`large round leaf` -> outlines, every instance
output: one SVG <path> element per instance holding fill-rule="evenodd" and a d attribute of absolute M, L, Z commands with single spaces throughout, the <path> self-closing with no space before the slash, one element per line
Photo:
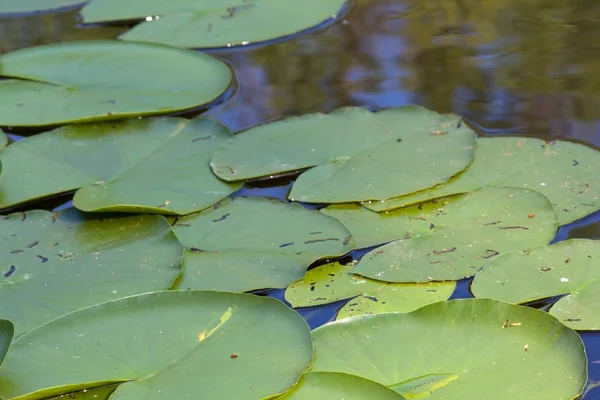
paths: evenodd
<path fill-rule="evenodd" d="M 88 0 L 3 0 L 0 3 L 0 14 L 28 13 L 33 12 L 48 11 L 66 7 L 75 6 L 86 2 Z"/>
<path fill-rule="evenodd" d="M 74 205 L 85 211 L 125 211 L 170 214 L 186 214 L 206 208 L 222 199 L 240 187 L 240 183 L 232 184 L 221 181 L 211 171 L 208 160 L 214 150 L 233 135 L 226 127 L 209 119 L 156 118 L 152 119 L 132 119 L 111 123 L 71 125 L 24 139 L 0 151 L 4 170 L 0 185 L 0 208 L 83 187 L 75 194 Z"/>
<path fill-rule="evenodd" d="M 122 39 L 143 42 L 155 42 L 174 46 L 200 48 L 228 47 L 252 44 L 293 35 L 326 22 L 332 22 L 344 11 L 347 0 L 305 0 L 300 3 L 294 0 L 247 0 L 236 3 L 207 0 L 183 0 L 172 2 L 161 0 L 94 0 L 84 7 L 82 13 L 85 22 L 91 23 L 143 19 L 149 16 L 158 16 L 147 22 L 143 22 L 121 36 Z"/>
<path fill-rule="evenodd" d="M 312 346 L 309 328 L 300 316 L 276 299 L 240 294 L 193 291 L 167 291 L 134 296 L 101 304 L 66 315 L 32 331 L 13 344 L 0 378 L 0 398 L 41 398 L 114 383 L 122 383 L 112 395 L 111 400 L 181 399 L 191 398 L 214 399 L 261 399 L 287 391 L 298 379 L 312 360 Z"/>
<path fill-rule="evenodd" d="M 489 262 L 475 277 L 471 289 L 475 296 L 493 298 L 513 303 L 524 303 L 557 296 L 564 296 L 548 311 L 566 325 L 578 330 L 600 330 L 600 316 L 598 310 L 600 303 L 600 240 L 573 239 L 546 246 L 502 255 Z"/>
<path fill-rule="evenodd" d="M 474 275 L 482 265 L 498 254 L 525 249 L 550 243 L 555 235 L 557 227 L 557 217 L 549 201 L 541 193 L 517 188 L 485 188 L 470 194 L 451 197 L 425 205 L 398 210 L 393 218 L 402 218 L 408 221 L 408 232 L 405 239 L 398 240 L 377 248 L 364 256 L 353 272 L 369 278 L 393 282 L 421 282 L 443 280 L 455 280 Z"/>
<path fill-rule="evenodd" d="M 10 320 L 0 319 L 0 368 L 2 367 L 3 363 L 11 345 L 12 340 L 14 335 L 14 325 Z"/>
<path fill-rule="evenodd" d="M 373 280 L 350 273 L 355 263 L 345 265 L 335 262 L 310 269 L 302 279 L 291 284 L 285 291 L 285 299 L 294 307 L 306 307 L 331 303 L 336 301 L 353 298 L 337 312 L 337 319 L 358 315 L 388 312 L 409 312 L 431 303 L 446 300 L 451 296 L 456 286 L 456 282 L 437 282 L 418 284 L 398 284 Z"/>
<path fill-rule="evenodd" d="M 81 41 L 46 45 L 19 50 L 0 56 L 0 77 L 11 78 L 0 81 L 0 126 L 39 126 L 72 122 L 82 122 L 115 119 L 131 116 L 161 114 L 192 108 L 212 101 L 222 95 L 230 84 L 231 72 L 226 64 L 205 54 L 158 45 L 112 41 Z"/>
<path fill-rule="evenodd" d="M 101 302 L 134 294 L 169 288 L 181 271 L 180 263 L 182 248 L 162 216 L 139 216 L 98 219 L 81 215 L 71 208 L 59 214 L 39 210 L 13 214 L 0 218 L 0 225 L 3 239 L 0 243 L 0 252 L 3 256 L 2 275 L 0 279 L 0 304 L 4 305 L 1 312 L 2 317 L 11 319 L 15 323 L 17 336 L 64 314 Z"/>
<path fill-rule="evenodd" d="M 558 215 L 561 225 L 575 221 L 600 209 L 600 175 L 597 170 L 600 163 L 600 152 L 584 145 L 565 141 L 549 141 L 528 137 L 499 137 L 497 138 L 479 138 L 475 160 L 465 172 L 452 179 L 446 184 L 419 193 L 382 202 L 365 203 L 365 206 L 375 211 L 386 211 L 453 194 L 470 192 L 485 186 L 518 187 L 532 189 L 540 192 L 550 199 Z"/>
<path fill-rule="evenodd" d="M 284 395 L 276 398 L 282 400 L 332 400 L 336 399 L 349 400 L 401 400 L 405 398 L 396 392 L 384 386 L 373 381 L 349 374 L 330 372 L 311 372 L 303 375 L 297 385 L 289 392 Z"/>
<path fill-rule="evenodd" d="M 311 371 L 323 371 L 349 373 L 370 379 L 394 389 L 408 398 L 428 397 L 432 400 L 459 399 L 495 400 L 500 399 L 523 400 L 536 399 L 557 400 L 572 399 L 579 395 L 586 384 L 587 374 L 587 361 L 582 341 L 576 333 L 542 311 L 486 299 L 464 299 L 435 303 L 408 314 L 392 313 L 350 318 L 328 324 L 313 331 L 315 346 L 315 359 Z"/>
<path fill-rule="evenodd" d="M 222 179 L 230 181 L 267 176 L 322 165 L 302 174 L 294 186 L 289 197 L 295 200 L 333 202 L 358 200 L 366 198 L 389 198 L 395 193 L 410 193 L 445 181 L 464 168 L 472 161 L 475 138 L 474 132 L 464 125 L 459 124 L 460 118 L 454 114 L 442 115 L 418 106 L 406 106 L 374 113 L 365 109 L 351 107 L 341 108 L 327 115 L 318 113 L 284 119 L 253 128 L 230 140 L 214 153 L 210 163 L 214 171 Z M 332 190 L 327 196 L 318 198 L 304 189 L 298 190 L 295 186 L 308 184 L 311 176 L 320 178 L 319 182 Z M 342 180 L 328 180 L 333 172 L 341 174 Z M 443 148 L 444 154 L 437 154 Z"/>
<path fill-rule="evenodd" d="M 185 272 L 178 288 L 182 288 L 239 291 L 267 288 L 284 288 L 290 283 L 301 278 L 311 263 L 322 258 L 340 256 L 352 250 L 353 240 L 346 228 L 336 220 L 296 204 L 288 204 L 269 199 L 239 197 L 233 200 L 228 199 L 216 206 L 200 213 L 179 218 L 172 228 L 185 247 L 184 256 Z"/>

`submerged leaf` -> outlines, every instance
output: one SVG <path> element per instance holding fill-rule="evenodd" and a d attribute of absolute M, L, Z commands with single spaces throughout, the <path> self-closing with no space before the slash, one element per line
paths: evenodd
<path fill-rule="evenodd" d="M 17 336 L 64 314 L 101 302 L 117 298 L 150 291 L 168 289 L 180 273 L 182 248 L 162 216 L 140 216 L 104 218 L 88 217 L 78 214 L 73 208 L 57 214 L 38 210 L 7 215 L 0 220 L 4 240 L 0 241 L 0 251 L 5 259 L 0 280 L 0 301 L 3 317 L 11 319 L 15 323 Z"/>
<path fill-rule="evenodd" d="M 353 298 L 338 311 L 337 319 L 358 315 L 388 312 L 409 312 L 431 303 L 448 299 L 452 294 L 456 286 L 456 282 L 441 282 L 417 284 L 397 284 L 373 280 L 349 273 L 355 264 L 344 265 L 334 262 L 309 270 L 302 280 L 293 283 L 285 290 L 285 299 L 294 307 L 306 307 L 332 303 L 336 301 Z"/>
<path fill-rule="evenodd" d="M 217 292 L 185 291 L 168 291 L 138 295 L 100 304 L 66 315 L 30 332 L 14 343 L 0 377 L 0 396 L 4 398 L 43 398 L 120 383 L 110 400 L 183 399 L 187 398 L 256 400 L 287 392 L 311 362 L 313 352 L 309 328 L 301 317 L 278 300 L 258 296 Z M 198 334 L 203 331 L 213 332 L 205 341 L 198 341 Z"/>
<path fill-rule="evenodd" d="M 391 313 L 350 318 L 327 324 L 313 331 L 315 358 L 311 371 L 320 371 L 349 373 L 373 380 L 406 394 L 407 399 L 425 397 L 437 400 L 473 399 L 484 400 L 506 399 L 521 400 L 537 399 L 560 400 L 576 398 L 582 391 L 587 381 L 587 362 L 583 344 L 578 334 L 542 311 L 486 299 L 467 299 L 436 303 L 407 314 Z M 518 326 L 505 326 L 505 320 L 521 322 Z"/>
<path fill-rule="evenodd" d="M 542 194 L 524 189 L 510 188 L 485 188 L 472 193 L 433 201 L 428 204 L 397 210 L 392 218 L 401 218 L 407 221 L 409 231 L 405 239 L 398 240 L 377 248 L 365 255 L 352 271 L 357 274 L 374 279 L 392 282 L 420 282 L 462 279 L 473 275 L 488 261 L 499 254 L 547 244 L 554 238 L 557 227 L 557 217 L 550 203 Z"/>
<path fill-rule="evenodd" d="M 75 195 L 74 206 L 85 211 L 124 211 L 169 214 L 186 214 L 206 208 L 221 200 L 240 187 L 241 183 L 232 184 L 221 181 L 211 172 L 208 161 L 214 149 L 234 135 L 225 127 L 211 119 L 200 118 L 189 121 L 181 118 L 157 118 L 153 119 L 132 119 L 111 123 L 71 125 L 24 139 L 0 151 L 4 169 L 0 185 L 0 209 L 32 200 L 82 187 Z"/>
<path fill-rule="evenodd" d="M 396 209 L 429 200 L 454 194 L 470 192 L 486 186 L 527 188 L 541 192 L 551 201 L 562 225 L 575 221 L 600 209 L 600 175 L 597 170 L 600 163 L 600 152 L 584 145 L 565 141 L 549 141 L 528 137 L 499 137 L 495 138 L 478 138 L 476 156 L 471 166 L 463 173 L 452 179 L 446 184 L 414 194 L 382 202 L 372 202 L 363 204 L 369 209 L 380 212 Z"/>
<path fill-rule="evenodd" d="M 294 0 L 247 0 L 229 3 L 220 1 L 202 0 L 181 0 L 174 2 L 159 0 L 94 0 L 82 9 L 81 13 L 86 23 L 138 20 L 142 20 L 149 16 L 157 16 L 146 22 L 142 22 L 119 38 L 126 40 L 161 43 L 173 46 L 197 48 L 212 48 L 242 46 L 287 37 L 328 22 L 333 22 L 347 7 L 347 0 L 305 0 L 300 3 Z"/>
<path fill-rule="evenodd" d="M 99 40 L 60 43 L 27 48 L 8 53 L 0 56 L 0 77 L 9 79 L 0 80 L 0 126 L 41 126 L 74 122 L 85 122 L 119 119 L 132 116 L 164 114 L 200 106 L 215 100 L 228 89 L 231 79 L 231 71 L 226 64 L 205 54 L 158 45 Z"/>
<path fill-rule="evenodd" d="M 297 204 L 287 204 L 275 200 L 239 197 L 233 200 L 228 199 L 208 210 L 180 218 L 174 223 L 173 230 L 186 249 L 184 253 L 185 272 L 178 287 L 182 289 L 196 289 L 240 291 L 268 288 L 284 288 L 290 283 L 301 278 L 311 263 L 322 258 L 341 256 L 353 249 L 353 240 L 347 229 L 335 219 L 323 215 L 317 211 L 307 209 Z"/>
<path fill-rule="evenodd" d="M 503 255 L 489 262 L 476 276 L 470 288 L 475 296 L 493 298 L 513 303 L 525 303 L 560 296 L 564 296 L 553 305 L 549 312 L 569 327 L 580 330 L 600 330 L 600 316 L 597 311 L 600 304 L 600 240 L 571 239 L 551 245 Z"/>
<path fill-rule="evenodd" d="M 297 385 L 289 392 L 284 395 L 276 398 L 280 400 L 331 400 L 335 399 L 352 400 L 402 400 L 405 398 L 396 392 L 382 385 L 367 379 L 352 375 L 343 373 L 329 372 L 312 372 L 303 375 Z"/>

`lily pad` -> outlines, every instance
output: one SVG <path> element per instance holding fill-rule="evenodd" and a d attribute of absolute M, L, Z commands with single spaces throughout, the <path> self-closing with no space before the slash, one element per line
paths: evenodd
<path fill-rule="evenodd" d="M 0 14 L 32 13 L 55 10 L 62 8 L 75 6 L 86 2 L 86 0 L 3 0 L 0 4 Z"/>
<path fill-rule="evenodd" d="M 600 330 L 600 316 L 597 311 L 600 304 L 600 240 L 571 239 L 551 245 L 503 255 L 491 261 L 477 274 L 472 284 L 471 290 L 476 297 L 488 297 L 512 303 L 523 303 L 560 296 L 564 296 L 553 305 L 549 312 L 569 327 L 580 330 Z"/>
<path fill-rule="evenodd" d="M 138 400 L 155 398 L 176 399 L 192 398 L 213 399 L 260 399 L 283 393 L 295 384 L 312 359 L 312 344 L 308 325 L 298 314 L 276 299 L 250 295 L 215 292 L 187 291 L 168 291 L 143 294 L 96 305 L 61 317 L 30 332 L 14 343 L 0 377 L 0 398 L 45 398 L 84 389 L 91 389 L 117 383 L 121 384 L 111 396 L 111 400 Z"/>
<path fill-rule="evenodd" d="M 0 283 L 0 301 L 3 317 L 12 320 L 16 326 L 16 337 L 34 328 L 67 313 L 95 304 L 124 296 L 169 288 L 181 271 L 180 264 L 182 249 L 165 219 L 159 216 L 103 217 L 84 216 L 72 209 L 68 209 L 58 214 L 37 210 L 4 216 L 0 221 L 3 240 L 0 244 L 0 251 L 4 258 Z"/>
<path fill-rule="evenodd" d="M 449 280 L 457 280 L 474 275 L 487 261 L 500 254 L 548 244 L 554 239 L 558 224 L 557 217 L 549 201 L 541 193 L 517 188 L 484 188 L 473 193 L 447 198 L 425 205 L 398 210 L 393 218 L 403 218 L 408 221 L 406 238 L 389 243 L 366 254 L 352 271 L 357 274 L 374 279 L 392 282 L 418 282 Z"/>
<path fill-rule="evenodd" d="M 91 23 L 136 20 L 141 20 L 149 16 L 157 16 L 135 26 L 132 30 L 120 36 L 121 39 L 143 42 L 152 42 L 182 47 L 203 48 L 231 47 L 258 43 L 291 36 L 317 26 L 335 21 L 347 6 L 347 0 L 306 0 L 301 3 L 291 0 L 242 0 L 230 3 L 224 2 L 188 0 L 169 2 L 161 0 L 94 0 L 84 7 L 81 12 L 85 23 Z"/>
<path fill-rule="evenodd" d="M 181 118 L 156 118 L 152 119 L 132 119 L 111 123 L 71 125 L 27 138 L 11 145 L 0 151 L 0 156 L 4 169 L 0 184 L 0 207 L 3 208 L 79 188 L 74 199 L 74 206 L 85 211 L 124 211 L 169 214 L 186 214 L 209 207 L 239 188 L 242 183 L 226 183 L 215 177 L 209 166 L 209 158 L 214 150 L 233 135 L 226 127 L 210 119 L 200 118 L 189 121 Z"/>
<path fill-rule="evenodd" d="M 366 199 L 394 197 L 394 193 L 408 193 L 444 182 L 468 166 L 472 160 L 476 134 L 465 125 L 459 125 L 460 117 L 452 114 L 444 115 L 416 106 L 407 106 L 373 113 L 365 109 L 353 107 L 341 108 L 327 115 L 318 113 L 288 118 L 253 128 L 231 139 L 215 152 L 211 160 L 213 171 L 221 178 L 228 181 L 262 177 L 317 166 L 301 175 L 295 183 L 289 196 L 293 200 L 309 202 L 346 202 Z"/>
<path fill-rule="evenodd" d="M 566 141 L 549 141 L 528 137 L 500 137 L 496 138 L 478 138 L 475 161 L 465 172 L 452 179 L 447 183 L 425 191 L 383 202 L 364 203 L 365 207 L 378 212 L 390 210 L 453 194 L 470 192 L 485 186 L 510 187 L 518 187 L 532 189 L 540 192 L 550 199 L 558 215 L 561 225 L 567 224 L 600 210 L 600 175 L 597 170 L 600 163 L 600 152 L 584 145 Z"/>
<path fill-rule="evenodd" d="M 363 378 L 348 374 L 331 372 L 314 372 L 304 374 L 297 385 L 289 392 L 282 396 L 277 398 L 281 400 L 330 400 L 334 399 L 353 400 L 401 400 L 405 398 L 396 392 L 378 383 Z"/>
<path fill-rule="evenodd" d="M 14 335 L 14 325 L 10 320 L 0 319 L 0 368 L 2 367 L 3 363 L 11 345 L 12 339 Z"/>
<path fill-rule="evenodd" d="M 49 400 L 70 400 L 74 399 L 79 400 L 109 400 L 111 394 L 119 387 L 118 383 L 113 385 L 104 386 L 88 390 L 87 389 L 58 396 L 50 398 Z"/>
<path fill-rule="evenodd" d="M 221 61 L 204 54 L 160 45 L 99 40 L 61 43 L 27 48 L 8 53 L 0 56 L 0 77 L 9 79 L 0 80 L 0 126 L 41 126 L 74 122 L 85 122 L 121 119 L 126 117 L 169 113 L 201 106 L 219 98 L 230 86 L 231 72 L 228 66 Z"/>
<path fill-rule="evenodd" d="M 350 273 L 355 264 L 343 265 L 337 262 L 333 262 L 315 268 L 308 271 L 302 280 L 293 283 L 285 290 L 285 299 L 294 307 L 306 307 L 332 303 L 336 301 L 354 298 L 338 311 L 337 319 L 358 315 L 388 312 L 409 312 L 431 303 L 447 300 L 452 294 L 456 286 L 456 282 L 440 282 L 417 284 L 397 284 L 372 280 Z"/>
<path fill-rule="evenodd" d="M 426 397 L 437 400 L 473 399 L 492 400 L 503 398 L 518 400 L 540 399 L 555 400 L 574 399 L 581 393 L 587 381 L 587 362 L 584 347 L 579 335 L 543 311 L 486 299 L 463 299 L 431 304 L 408 314 L 390 313 L 349 318 L 327 324 L 313 331 L 315 358 L 311 371 L 320 371 L 349 373 L 375 381 L 393 389 L 409 398 Z"/>
<path fill-rule="evenodd" d="M 178 219 L 173 226 L 174 232 L 185 247 L 184 258 L 185 272 L 178 287 L 184 289 L 226 290 L 240 292 L 268 288 L 284 288 L 292 282 L 301 278 L 311 263 L 323 258 L 342 256 L 353 249 L 353 240 L 347 229 L 335 219 L 323 215 L 317 211 L 307 209 L 297 204 L 288 204 L 275 200 L 237 197 L 233 200 L 228 199 L 208 210 Z"/>

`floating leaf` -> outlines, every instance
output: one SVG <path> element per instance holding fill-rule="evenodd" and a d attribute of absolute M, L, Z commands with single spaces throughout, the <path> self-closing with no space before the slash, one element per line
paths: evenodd
<path fill-rule="evenodd" d="M 0 184 L 0 207 L 6 207 L 47 196 L 83 187 L 75 194 L 74 205 L 85 211 L 125 211 L 170 214 L 186 214 L 206 208 L 219 201 L 241 186 L 224 182 L 215 177 L 208 164 L 209 157 L 216 147 L 234 135 L 225 127 L 209 119 L 156 118 L 152 119 L 132 119 L 111 123 L 71 125 L 24 139 L 0 151 L 4 171 Z"/>
<path fill-rule="evenodd" d="M 110 400 L 181 399 L 190 398 L 255 400 L 286 392 L 297 380 L 311 362 L 312 346 L 309 328 L 301 317 L 278 300 L 258 296 L 217 292 L 185 291 L 168 291 L 144 294 L 97 305 L 66 315 L 30 332 L 14 343 L 0 377 L 0 396 L 6 398 L 45 398 L 84 389 L 90 389 L 117 383 L 121 384 L 111 396 Z"/>
<path fill-rule="evenodd" d="M 446 300 L 451 296 L 456 286 L 456 282 L 450 282 L 415 284 L 397 284 L 373 280 L 349 273 L 355 264 L 343 265 L 337 262 L 333 262 L 315 268 L 308 271 L 303 279 L 291 284 L 285 291 L 285 299 L 294 307 L 306 307 L 327 304 L 337 301 L 355 297 L 338 311 L 337 319 L 358 315 L 388 312 L 409 312 L 431 303 Z"/>
<path fill-rule="evenodd" d="M 14 334 L 14 325 L 10 320 L 0 319 L 0 368 L 2 367 L 3 363 L 8 352 L 9 351 Z"/>
<path fill-rule="evenodd" d="M 424 205 L 398 210 L 393 218 L 403 218 L 410 222 L 410 230 L 404 239 L 389 243 L 366 254 L 352 272 L 370 278 L 392 282 L 421 282 L 443 280 L 456 280 L 473 275 L 488 261 L 499 254 L 547 244 L 553 240 L 557 227 L 557 218 L 549 201 L 541 193 L 517 188 L 485 188 L 470 194 L 451 197 Z"/>
<path fill-rule="evenodd" d="M 548 311 L 569 327 L 580 330 L 600 330 L 600 316 L 597 311 L 600 304 L 600 240 L 571 239 L 551 245 L 518 252 L 509 253 L 496 258 L 488 263 L 475 277 L 471 289 L 475 296 L 493 298 L 513 303 L 524 303 L 559 296 L 564 296 Z"/>
<path fill-rule="evenodd" d="M 8 53 L 0 56 L 0 77 L 9 78 L 0 81 L 0 126 L 40 126 L 73 122 L 84 122 L 120 119 L 124 117 L 168 113 L 200 106 L 213 101 L 223 94 L 230 84 L 231 72 L 227 65 L 216 59 L 201 53 L 158 45 L 115 41 L 82 41 L 53 44 L 27 48 Z"/>
<path fill-rule="evenodd" d="M 70 400 L 74 399 L 81 400 L 109 400 L 111 394 L 119 387 L 118 383 L 113 385 L 103 386 L 98 388 L 87 390 L 83 390 L 62 395 L 50 398 L 49 400 Z"/>
<path fill-rule="evenodd" d="M 55 10 L 62 8 L 74 6 L 84 3 L 87 0 L 3 0 L 0 3 L 0 14 L 31 13 Z"/>
<path fill-rule="evenodd" d="M 407 106 L 375 113 L 361 108 L 348 107 L 339 109 L 327 115 L 317 113 L 288 118 L 253 128 L 230 140 L 214 153 L 210 163 L 214 172 L 223 179 L 230 181 L 267 176 L 317 166 L 301 175 L 293 186 L 289 199 L 308 202 L 345 202 L 376 198 L 390 198 L 396 193 L 408 193 L 444 182 L 469 165 L 472 160 L 475 141 L 475 133 L 464 125 L 456 129 L 459 117 L 455 115 L 441 115 L 418 106 Z"/>
<path fill-rule="evenodd" d="M 600 152 L 592 148 L 576 143 L 564 141 L 549 141 L 528 137 L 500 137 L 496 138 L 479 138 L 475 161 L 465 172 L 452 179 L 446 184 L 419 193 L 382 202 L 364 203 L 365 206 L 374 211 L 386 211 L 453 194 L 470 192 L 485 186 L 512 187 L 521 187 L 539 191 L 549 198 L 559 216 L 561 225 L 575 221 L 600 209 L 600 175 L 597 170 L 600 163 Z"/>
<path fill-rule="evenodd" d="M 100 219 L 81 215 L 71 208 L 58 214 L 37 210 L 5 216 L 0 219 L 3 241 L 0 241 L 0 252 L 4 258 L 0 280 L 0 301 L 3 317 L 11 319 L 15 323 L 17 336 L 64 314 L 101 302 L 134 294 L 169 288 L 181 271 L 180 264 L 182 249 L 164 218 L 157 216 L 138 216 Z"/>
<path fill-rule="evenodd" d="M 82 9 L 81 13 L 86 23 L 138 20 L 144 19 L 148 16 L 156 16 L 136 26 L 128 32 L 120 36 L 121 39 L 142 42 L 152 42 L 182 47 L 205 48 L 231 47 L 258 43 L 291 36 L 322 24 L 335 21 L 347 6 L 347 0 L 308 0 L 298 3 L 293 0 L 245 0 L 231 3 L 210 1 L 186 0 L 174 2 L 168 2 L 161 0 L 94 0 Z"/>
<path fill-rule="evenodd" d="M 240 291 L 268 288 L 284 288 L 290 283 L 301 278 L 311 263 L 322 258 L 340 256 L 352 250 L 353 240 L 346 228 L 336 220 L 296 204 L 288 204 L 269 199 L 239 197 L 233 200 L 227 199 L 221 204 L 197 214 L 179 218 L 172 228 L 186 249 L 184 253 L 185 273 L 178 287 L 184 289 L 196 289 Z"/>
<path fill-rule="evenodd" d="M 367 379 L 348 374 L 332 372 L 311 372 L 303 375 L 297 385 L 289 392 L 276 399 L 283 400 L 330 400 L 334 399 L 351 400 L 401 400 L 405 398 L 396 392 L 382 385 Z"/>
<path fill-rule="evenodd" d="M 348 373 L 364 377 L 405 393 L 407 398 L 429 397 L 436 400 L 474 399 L 489 400 L 504 398 L 515 400 L 536 399 L 556 400 L 573 399 L 582 392 L 587 380 L 587 361 L 582 341 L 576 333 L 542 311 L 486 299 L 463 299 L 431 304 L 409 314 L 391 313 L 348 318 L 325 325 L 313 331 L 315 354 L 312 372 L 322 371 Z M 506 325 L 506 321 L 521 323 L 517 326 Z M 424 384 L 420 392 L 416 383 Z"/>

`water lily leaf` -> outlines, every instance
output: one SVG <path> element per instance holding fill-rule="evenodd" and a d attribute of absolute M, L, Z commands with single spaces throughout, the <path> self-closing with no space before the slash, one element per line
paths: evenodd
<path fill-rule="evenodd" d="M 426 397 L 437 400 L 471 399 L 492 400 L 503 398 L 518 400 L 541 398 L 552 400 L 574 399 L 582 392 L 587 380 L 587 362 L 584 347 L 579 335 L 543 311 L 486 299 L 463 299 L 435 303 L 407 314 L 392 313 L 354 317 L 327 324 L 314 330 L 315 358 L 311 371 L 323 371 L 349 373 L 367 378 L 404 393 L 407 398 Z M 507 320 L 521 323 L 517 326 L 506 324 Z"/>
<path fill-rule="evenodd" d="M 70 400 L 74 399 L 81 400 L 108 400 L 113 392 L 119 387 L 118 383 L 113 385 L 104 386 L 97 388 L 80 390 L 82 391 L 73 392 L 50 398 L 49 400 Z"/>
<path fill-rule="evenodd" d="M 447 183 L 422 192 L 382 202 L 373 202 L 363 204 L 369 209 L 380 212 L 394 209 L 453 194 L 470 192 L 485 186 L 518 187 L 532 189 L 540 192 L 550 199 L 558 215 L 561 225 L 567 224 L 595 212 L 600 209 L 600 177 L 597 168 L 600 163 L 600 152 L 584 145 L 565 141 L 549 141 L 528 137 L 498 137 L 496 138 L 479 138 L 477 142 L 478 146 L 474 162 L 465 172 L 452 179 Z"/>
<path fill-rule="evenodd" d="M 0 280 L 0 303 L 5 305 L 2 309 L 2 317 L 11 319 L 15 323 L 17 336 L 64 314 L 101 302 L 134 294 L 169 288 L 181 271 L 180 262 L 182 249 L 165 219 L 159 216 L 103 217 L 84 216 L 72 209 L 68 209 L 58 214 L 37 210 L 4 216 L 0 221 L 3 240 L 0 244 L 0 252 L 4 258 Z"/>
<path fill-rule="evenodd" d="M 87 0 L 3 0 L 0 4 L 0 14 L 28 13 L 55 10 L 61 8 L 73 6 L 84 3 Z"/>
<path fill-rule="evenodd" d="M 600 330 L 600 317 L 597 311 L 600 304 L 600 240 L 572 239 L 550 245 L 502 255 L 489 262 L 476 276 L 471 287 L 473 294 L 478 297 L 494 298 L 512 303 L 524 303 L 559 296 L 564 296 L 548 311 L 571 328 L 581 330 Z"/>
<path fill-rule="evenodd" d="M 339 222 L 316 211 L 307 209 L 297 204 L 287 204 L 279 201 L 259 198 L 239 198 L 227 199 L 215 207 L 196 214 L 179 218 L 173 226 L 173 230 L 186 249 L 184 253 L 185 272 L 179 287 L 183 289 L 196 289 L 240 291 L 268 288 L 284 288 L 292 282 L 301 278 L 311 263 L 322 258 L 340 256 L 352 250 L 353 240 L 347 229 Z"/>
<path fill-rule="evenodd" d="M 3 363 L 8 352 L 9 351 L 14 334 L 14 325 L 10 320 L 0 319 L 0 368 L 2 367 Z"/>
<path fill-rule="evenodd" d="M 283 393 L 295 384 L 312 359 L 312 344 L 308 325 L 298 314 L 277 300 L 253 295 L 195 291 L 167 291 L 138 295 L 100 304 L 66 315 L 30 332 L 14 343 L 0 377 L 0 396 L 7 398 L 45 398 L 84 389 L 90 389 L 117 383 L 122 383 L 111 396 L 111 400 L 138 400 L 155 398 L 176 399 L 192 398 L 213 399 L 260 399 Z"/>
<path fill-rule="evenodd" d="M 349 303 L 345 305 L 338 311 L 337 319 L 358 315 L 388 312 L 409 312 L 431 303 L 446 300 L 451 296 L 456 286 L 456 282 L 440 282 L 417 284 L 398 284 L 373 280 L 350 273 L 355 264 L 343 265 L 337 262 L 333 262 L 309 270 L 302 279 L 291 284 L 285 291 L 285 299 L 294 307 L 306 307 L 332 303 L 336 301 L 353 298 Z"/>
<path fill-rule="evenodd" d="M 301 175 L 292 189 L 289 199 L 310 202 L 332 202 L 355 201 L 366 198 L 389 198 L 400 192 L 407 193 L 443 182 L 466 167 L 472 160 L 476 134 L 464 124 L 457 128 L 459 117 L 451 114 L 441 115 L 421 107 L 407 106 L 374 113 L 361 108 L 349 107 L 339 109 L 327 115 L 318 113 L 288 118 L 253 128 L 230 140 L 214 153 L 211 162 L 212 169 L 220 178 L 230 181 L 267 176 L 317 166 Z M 314 177 L 318 182 L 319 188 L 311 187 Z M 317 193 L 307 192 L 314 189 L 324 191 Z M 444 155 L 437 154 L 443 148 Z"/>
<path fill-rule="evenodd" d="M 111 123 L 71 125 L 27 138 L 11 145 L 0 151 L 4 171 L 0 184 L 0 208 L 83 187 L 75 194 L 74 205 L 83 211 L 124 211 L 169 214 L 186 214 L 209 207 L 238 189 L 242 185 L 223 182 L 214 176 L 208 164 L 211 153 L 233 135 L 226 127 L 209 119 L 156 118 L 152 119 L 132 119 Z"/>
<path fill-rule="evenodd" d="M 229 47 L 259 43 L 275 39 L 287 37 L 328 22 L 333 22 L 347 7 L 347 0 L 316 0 L 304 1 L 301 5 L 291 0 L 247 0 L 230 3 L 210 1 L 185 0 L 174 2 L 167 2 L 160 0 L 95 0 L 84 7 L 81 12 L 85 22 L 90 23 L 133 20 L 140 20 L 150 16 L 158 16 L 142 23 L 119 37 L 125 40 L 160 43 L 175 46 L 197 48 L 208 48 Z"/>
<path fill-rule="evenodd" d="M 329 400 L 333 399 L 354 400 L 362 400 L 366 399 L 375 400 L 401 400 L 405 398 L 387 387 L 367 379 L 352 375 L 343 373 L 329 372 L 311 372 L 303 375 L 297 385 L 289 392 L 284 395 L 276 398 L 282 400 Z"/>
<path fill-rule="evenodd" d="M 443 280 L 457 280 L 473 275 L 490 259 L 500 254 L 548 244 L 554 239 L 558 223 L 557 217 L 549 201 L 541 193 L 517 188 L 485 188 L 472 193 L 448 198 L 439 201 L 435 210 L 430 203 L 421 210 L 419 206 L 398 210 L 395 217 L 411 220 L 406 238 L 389 243 L 366 254 L 352 272 L 370 278 L 393 282 L 421 282 Z"/>
<path fill-rule="evenodd" d="M 226 64 L 205 54 L 158 45 L 99 40 L 60 43 L 27 48 L 8 53 L 0 56 L 1 71 L 0 76 L 8 79 L 0 80 L 0 126 L 40 126 L 73 122 L 84 122 L 121 119 L 125 117 L 168 113 L 200 106 L 215 100 L 228 89 L 231 79 L 231 71 Z"/>

